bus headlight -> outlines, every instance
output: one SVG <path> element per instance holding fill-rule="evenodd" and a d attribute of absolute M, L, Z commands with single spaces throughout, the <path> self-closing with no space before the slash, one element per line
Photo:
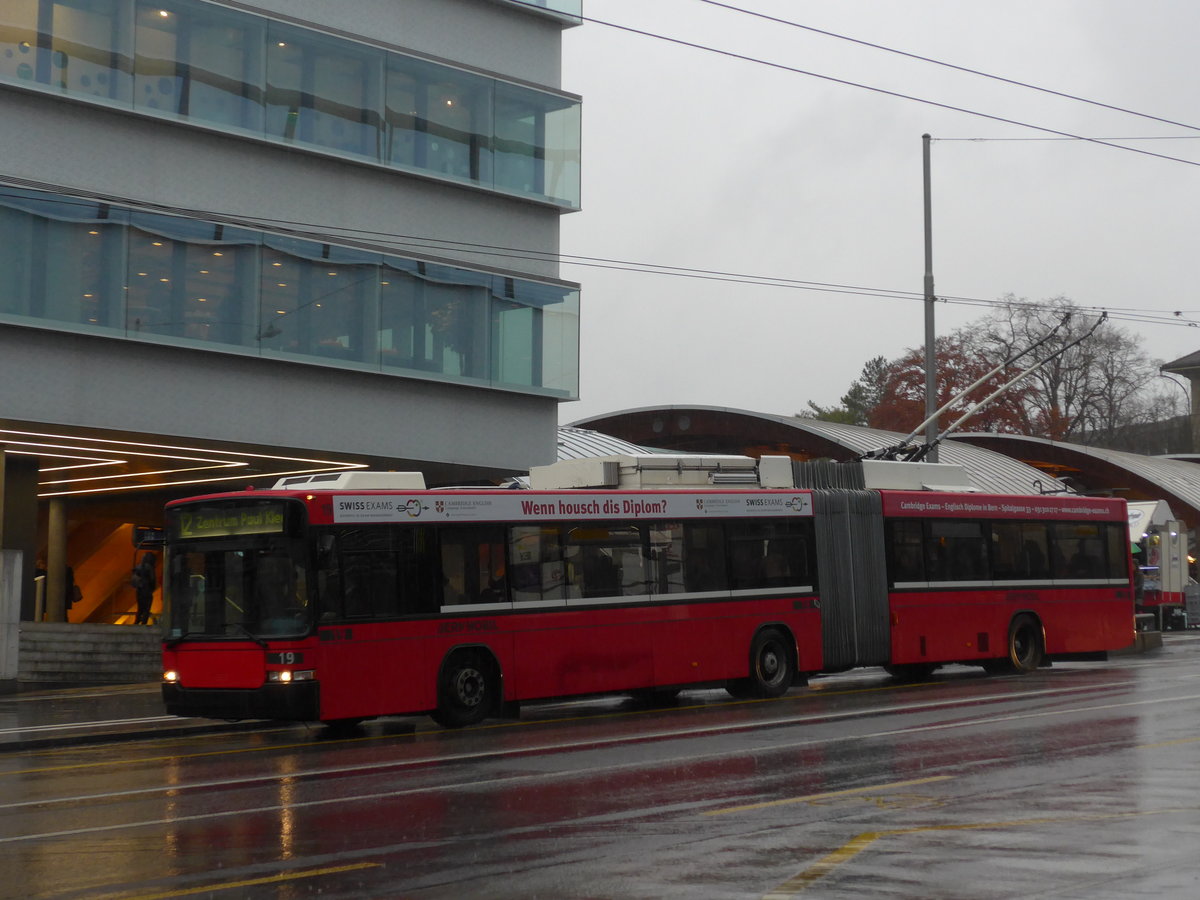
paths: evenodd
<path fill-rule="evenodd" d="M 267 672 L 267 681 L 273 683 L 286 683 L 315 680 L 315 670 L 300 670 L 296 671 L 288 670 L 280 670 Z"/>
<path fill-rule="evenodd" d="M 164 672 L 162 677 L 164 682 L 173 684 L 178 682 L 179 678 L 178 672 L 174 670 L 168 670 Z"/>

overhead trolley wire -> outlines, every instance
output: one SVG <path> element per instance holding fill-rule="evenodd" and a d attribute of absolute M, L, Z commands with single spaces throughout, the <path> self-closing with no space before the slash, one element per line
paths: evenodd
<path fill-rule="evenodd" d="M 818 28 L 716 0 L 698 0 L 703 3 L 731 11 L 863 46 L 873 49 L 1034 91 L 1161 123 L 1196 131 L 1200 131 L 1199 126 L 1134 110 L 983 71 Z M 1098 140 L 1129 140 L 1174 139 L 1168 136 L 1161 138 L 1101 138 Z M 1072 137 L 1054 139 L 1077 139 Z"/>
<path fill-rule="evenodd" d="M 932 139 L 943 142 L 1036 142 L 1069 141 L 1075 139 L 1066 137 L 941 137 Z M 1157 141 L 1200 140 L 1200 134 L 1195 135 L 1173 135 L 1103 137 L 1098 140 L 1109 141 Z"/>
<path fill-rule="evenodd" d="M 592 17 L 579 15 L 578 20 L 653 39 L 742 61 L 904 100 L 1003 124 L 1011 125 L 1061 137 L 1200 168 L 1200 161 L 1178 157 L 1052 128 L 917 96 L 889 89 L 837 77 L 748 55 Z M 541 8 L 521 0 L 512 0 L 520 5 Z"/>

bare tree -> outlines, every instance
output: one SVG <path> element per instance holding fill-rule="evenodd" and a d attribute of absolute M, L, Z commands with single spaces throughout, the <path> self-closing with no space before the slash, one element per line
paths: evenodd
<path fill-rule="evenodd" d="M 1144 352 L 1139 337 L 1108 322 L 1083 342 L 1062 352 L 1028 378 L 1033 390 L 1024 393 L 1025 433 L 1086 443 L 1098 442 L 1120 429 L 1146 422 L 1161 411 L 1163 390 L 1155 385 L 1159 363 Z M 998 361 L 1038 341 L 1069 315 L 1067 320 L 1042 351 L 1048 355 L 1065 347 L 1095 325 L 1097 316 L 1061 296 L 1035 305 L 1008 295 L 1004 306 L 983 319 L 976 332 L 982 351 Z"/>
<path fill-rule="evenodd" d="M 1145 354 L 1139 337 L 1107 321 L 1084 341 L 1069 347 L 1094 326 L 1098 317 L 1064 297 L 1033 303 L 1008 295 L 994 312 L 938 340 L 940 393 L 946 394 L 970 372 L 981 373 L 1037 343 L 1060 326 L 1039 350 L 994 380 L 999 384 L 1039 357 L 1054 357 L 964 427 L 1011 432 L 1089 444 L 1112 444 L 1119 435 L 1178 414 L 1178 398 L 1159 376 L 1160 362 Z M 923 416 L 923 351 L 911 349 L 891 362 L 879 356 L 868 361 L 837 407 L 824 408 L 809 400 L 810 413 L 801 414 L 826 420 L 905 430 L 910 419 L 917 423 Z"/>

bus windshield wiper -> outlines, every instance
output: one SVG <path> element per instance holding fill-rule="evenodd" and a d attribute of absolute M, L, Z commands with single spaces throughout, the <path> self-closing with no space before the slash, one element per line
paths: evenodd
<path fill-rule="evenodd" d="M 226 622 L 223 626 L 227 629 L 231 627 L 236 628 L 242 632 L 246 636 L 264 648 L 268 648 L 269 646 L 266 640 L 250 631 L 245 625 L 239 622 Z"/>

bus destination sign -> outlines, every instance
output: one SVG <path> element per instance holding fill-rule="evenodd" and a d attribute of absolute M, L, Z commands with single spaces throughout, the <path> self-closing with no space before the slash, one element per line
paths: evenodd
<path fill-rule="evenodd" d="M 175 539 L 189 539 L 279 533 L 284 532 L 286 519 L 284 504 L 259 502 L 252 505 L 219 505 L 194 507 L 175 511 L 174 520 Z"/>

